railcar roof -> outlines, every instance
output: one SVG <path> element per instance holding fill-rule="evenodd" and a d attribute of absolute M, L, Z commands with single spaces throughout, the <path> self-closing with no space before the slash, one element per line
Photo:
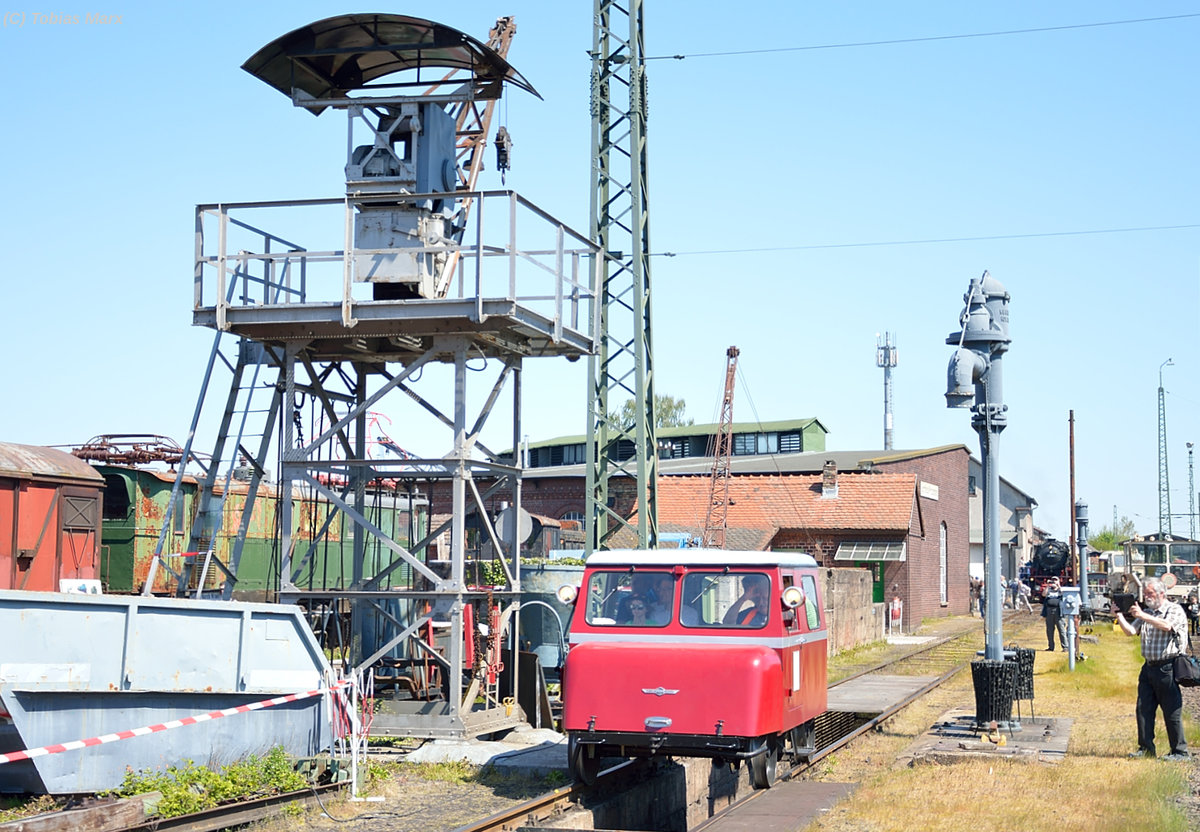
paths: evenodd
<path fill-rule="evenodd" d="M 68 453 L 52 448 L 4 442 L 0 442 L 0 476 L 15 477 L 21 479 L 53 478 L 86 481 L 90 484 L 102 483 L 102 478 L 90 465 Z"/>
<path fill-rule="evenodd" d="M 623 549 L 594 552 L 586 561 L 587 566 L 668 566 L 681 565 L 742 567 L 757 566 L 791 566 L 814 567 L 818 564 L 812 556 L 801 552 L 785 551 L 734 551 L 715 549 L 684 548 L 678 549 L 639 550 Z"/>

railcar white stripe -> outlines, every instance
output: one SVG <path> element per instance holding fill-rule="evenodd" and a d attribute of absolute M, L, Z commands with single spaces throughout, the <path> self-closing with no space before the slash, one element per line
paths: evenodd
<path fill-rule="evenodd" d="M 780 649 L 811 643 L 827 641 L 827 631 L 821 630 L 795 636 L 776 638 L 745 636 L 729 636 L 629 633 L 571 633 L 568 640 L 572 645 L 587 642 L 614 643 L 623 642 L 665 644 L 693 644 L 759 646 Z"/>

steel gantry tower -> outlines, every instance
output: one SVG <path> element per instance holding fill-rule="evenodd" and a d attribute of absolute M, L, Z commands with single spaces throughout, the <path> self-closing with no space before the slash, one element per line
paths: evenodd
<path fill-rule="evenodd" d="M 265 45 L 242 67 L 311 113 L 344 110 L 348 123 L 345 194 L 334 198 L 197 206 L 193 323 L 215 330 L 214 347 L 193 422 L 193 436 L 214 366 L 234 373 L 190 541 L 205 566 L 179 574 L 180 592 L 238 594 L 239 552 L 260 491 L 277 497 L 277 597 L 304 606 L 327 646 L 381 692 L 373 733 L 426 737 L 466 737 L 511 727 L 523 718 L 508 698 L 518 691 L 522 461 L 520 455 L 523 361 L 538 357 L 581 358 L 596 352 L 598 249 L 588 239 L 513 192 L 474 189 L 493 109 L 504 88 L 534 89 L 504 58 L 515 25 L 503 17 L 486 44 L 440 23 L 400 15 L 362 14 L 319 20 Z M 437 452 L 418 459 L 382 433 L 376 411 L 404 407 L 406 432 L 425 427 L 445 443 Z M 224 527 L 221 514 L 241 508 L 238 538 L 223 557 L 211 530 Z M 421 524 L 397 522 L 432 507 L 435 496 L 446 514 Z M 509 452 L 484 444 L 484 429 L 495 428 Z"/>
<path fill-rule="evenodd" d="M 601 251 L 599 350 L 589 361 L 586 536 L 588 551 L 606 547 L 606 541 L 621 527 L 633 527 L 639 549 L 657 546 L 657 450 L 651 321 L 651 288 L 646 156 L 647 84 L 643 46 L 643 2 L 636 0 L 623 5 L 607 0 L 595 0 L 591 82 L 593 192 L 590 230 Z M 616 481 L 635 483 L 636 526 L 624 518 L 626 503 L 613 492 Z M 621 409 L 626 397 L 634 402 L 632 420 L 622 420 Z"/>

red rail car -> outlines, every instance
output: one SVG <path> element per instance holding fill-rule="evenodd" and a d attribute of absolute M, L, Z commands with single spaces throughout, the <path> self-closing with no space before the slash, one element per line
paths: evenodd
<path fill-rule="evenodd" d="M 812 750 L 814 718 L 827 709 L 826 620 L 819 597 L 816 560 L 802 553 L 679 549 L 671 550 L 618 550 L 595 553 L 589 558 L 574 607 L 564 674 L 564 724 L 572 773 L 583 782 L 593 781 L 605 758 L 662 755 L 708 757 L 735 763 L 747 759 L 755 787 L 770 787 L 780 754 L 802 755 Z"/>
<path fill-rule="evenodd" d="M 18 589 L 56 592 L 81 588 L 81 582 L 97 580 L 103 478 L 86 463 L 66 453 L 49 448 L 0 442 L 0 589 Z"/>

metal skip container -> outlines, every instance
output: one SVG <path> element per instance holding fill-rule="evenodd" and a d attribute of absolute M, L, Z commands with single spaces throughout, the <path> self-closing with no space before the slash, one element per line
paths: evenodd
<path fill-rule="evenodd" d="M 33 749 L 149 727 L 156 730 L 128 739 L 0 764 L 0 791 L 57 794 L 94 792 L 118 787 L 128 770 L 163 769 L 189 760 L 199 765 L 221 766 L 280 745 L 293 756 L 313 755 L 331 746 L 328 693 L 177 727 L 161 727 L 173 721 L 323 688 L 333 673 L 298 606 L 163 598 L 0 591 L 0 721 L 0 753 Z"/>

